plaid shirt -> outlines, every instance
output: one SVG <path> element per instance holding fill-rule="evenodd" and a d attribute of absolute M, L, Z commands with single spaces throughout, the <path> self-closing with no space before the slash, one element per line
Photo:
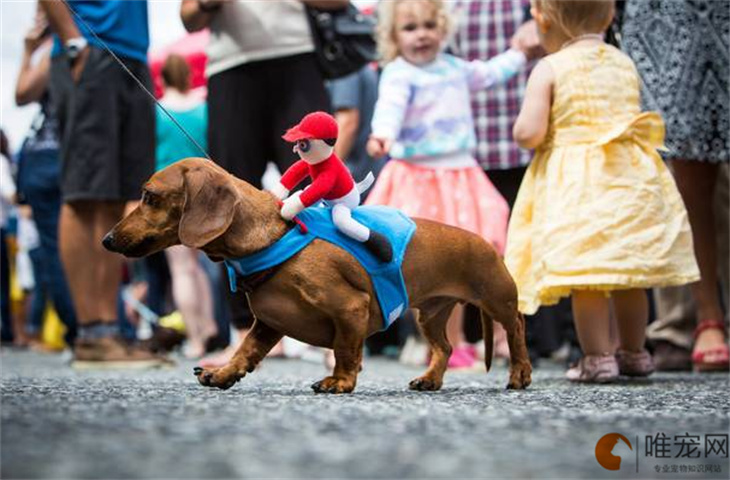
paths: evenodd
<path fill-rule="evenodd" d="M 485 170 L 500 170 L 525 166 L 531 160 L 531 152 L 517 147 L 512 138 L 512 128 L 519 112 L 527 79 L 533 63 L 531 62 L 526 70 L 508 82 L 488 90 L 483 90 L 472 95 L 472 110 L 477 138 L 476 159 Z M 523 8 L 529 4 L 529 0 L 457 0 L 454 4 L 453 14 L 456 21 L 456 30 L 453 45 L 456 54 L 467 60 L 480 59 L 488 59 L 509 49 L 509 40 L 523 21 Z"/>

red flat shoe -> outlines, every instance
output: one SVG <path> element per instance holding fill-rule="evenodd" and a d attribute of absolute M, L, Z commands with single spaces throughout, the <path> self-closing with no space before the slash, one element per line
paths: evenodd
<path fill-rule="evenodd" d="M 715 347 L 702 351 L 693 351 L 692 356 L 692 361 L 695 371 L 700 372 L 705 372 L 726 371 L 730 370 L 730 347 L 725 343 L 721 346 Z M 696 328 L 693 335 L 696 340 L 700 334 L 706 330 L 716 329 L 721 331 L 726 339 L 725 327 L 725 323 L 715 320 L 704 320 L 699 323 Z M 706 360 L 711 357 L 711 361 Z"/>

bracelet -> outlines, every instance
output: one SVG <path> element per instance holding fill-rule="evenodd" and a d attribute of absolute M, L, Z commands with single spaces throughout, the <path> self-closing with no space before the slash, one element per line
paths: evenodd
<path fill-rule="evenodd" d="M 211 13 L 217 11 L 222 6 L 219 4 L 207 4 L 200 0 L 198 0 L 198 7 L 200 11 L 207 13 Z"/>

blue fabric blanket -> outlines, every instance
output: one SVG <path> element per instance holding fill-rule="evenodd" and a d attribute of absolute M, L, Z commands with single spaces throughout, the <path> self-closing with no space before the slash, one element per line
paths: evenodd
<path fill-rule="evenodd" d="M 304 210 L 297 216 L 307 227 L 309 232 L 303 233 L 297 228 L 290 230 L 279 241 L 265 249 L 247 257 L 225 260 L 228 272 L 231 291 L 236 291 L 235 275 L 246 276 L 277 265 L 284 262 L 303 249 L 316 238 L 330 242 L 344 249 L 354 256 L 369 274 L 384 318 L 384 329 L 388 328 L 408 307 L 408 298 L 401 270 L 402 261 L 407 247 L 416 229 L 415 223 L 399 210 L 381 206 L 362 206 L 353 210 L 352 217 L 366 226 L 385 235 L 393 245 L 393 260 L 387 264 L 382 263 L 369 252 L 362 243 L 354 240 L 341 233 L 332 222 L 331 208 L 311 207 Z"/>

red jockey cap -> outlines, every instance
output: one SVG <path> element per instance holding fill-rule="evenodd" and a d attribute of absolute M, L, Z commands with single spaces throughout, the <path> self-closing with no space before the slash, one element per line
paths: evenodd
<path fill-rule="evenodd" d="M 294 142 L 304 139 L 317 139 L 321 140 L 336 139 L 338 135 L 338 126 L 334 117 L 325 112 L 318 111 L 309 114 L 304 117 L 299 124 L 289 129 L 282 138 L 288 142 Z"/>

